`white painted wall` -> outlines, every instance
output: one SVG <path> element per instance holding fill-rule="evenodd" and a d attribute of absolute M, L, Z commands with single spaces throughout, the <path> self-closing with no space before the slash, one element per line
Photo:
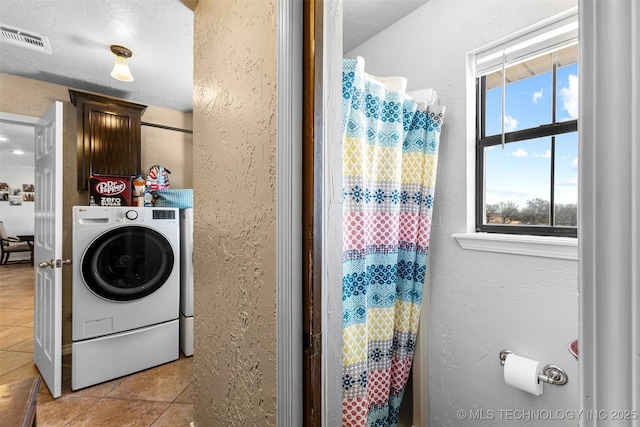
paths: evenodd
<path fill-rule="evenodd" d="M 34 233 L 34 202 L 22 201 L 22 205 L 12 205 L 7 201 L 0 201 L 0 221 L 3 221 L 8 236 L 29 235 Z M 35 180 L 34 167 L 26 166 L 12 167 L 3 163 L 0 169 L 0 182 L 7 183 L 10 188 L 10 195 L 13 195 L 13 189 L 16 188 L 22 190 L 22 184 L 35 184 Z M 29 253 L 15 253 L 10 256 L 10 260 L 29 259 Z M 20 192 L 19 196 L 23 197 L 24 193 Z"/>
<path fill-rule="evenodd" d="M 474 135 L 467 134 L 466 61 L 467 52 L 576 5 L 576 1 L 492 1 L 432 0 L 423 7 L 344 56 L 350 58 L 360 55 L 366 59 L 366 71 L 377 76 L 403 75 L 408 78 L 408 91 L 432 87 L 439 93 L 440 100 L 447 108 L 441 140 L 438 179 L 431 240 L 431 267 L 428 294 L 428 331 L 421 330 L 422 337 L 429 333 L 429 418 L 431 426 L 554 425 L 578 425 L 575 420 L 540 419 L 531 417 L 573 416 L 578 404 L 577 362 L 567 351 L 567 344 L 578 336 L 578 318 L 577 261 L 573 261 L 463 250 L 450 234 L 467 231 L 467 171 L 467 140 Z M 535 397 L 505 385 L 498 355 L 506 347 L 521 355 L 564 367 L 570 379 L 566 386 L 545 386 L 543 396 Z M 471 410 L 483 409 L 486 420 L 459 419 L 458 410 L 468 416 Z M 333 182 L 340 179 L 340 164 L 328 163 Z M 326 252 L 340 251 L 340 240 L 332 239 Z M 327 132 L 329 144 L 340 144 L 334 132 Z M 332 50 L 339 47 L 332 37 L 324 49 Z M 538 410 L 524 416 L 519 410 Z M 329 223 L 341 220 L 335 216 L 328 219 Z M 339 76 L 332 76 L 328 79 L 334 83 Z M 338 286 L 327 291 L 339 292 Z"/>
<path fill-rule="evenodd" d="M 5 228 L 10 237 L 22 234 L 33 234 L 34 230 L 34 202 L 23 201 L 21 206 L 11 206 L 8 201 L 0 201 L 0 220 L 4 222 Z M 4 164 L 0 169 L 0 182 L 8 184 L 11 190 L 10 194 L 13 195 L 13 189 L 22 189 L 23 184 L 35 184 L 34 166 L 26 166 L 14 167 Z M 24 193 L 21 191 L 19 196 L 23 197 Z M 16 260 L 18 254 L 15 254 Z"/>

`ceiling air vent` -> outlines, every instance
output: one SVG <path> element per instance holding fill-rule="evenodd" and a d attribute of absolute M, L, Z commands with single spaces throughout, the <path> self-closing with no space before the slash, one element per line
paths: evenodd
<path fill-rule="evenodd" d="M 0 23 L 1 34 L 0 41 L 18 46 L 45 53 L 51 54 L 51 50 L 48 38 L 40 35 L 17 28 L 1 24 Z"/>

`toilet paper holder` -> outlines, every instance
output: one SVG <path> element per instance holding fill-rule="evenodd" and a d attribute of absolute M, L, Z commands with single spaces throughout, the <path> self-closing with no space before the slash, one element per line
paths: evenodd
<path fill-rule="evenodd" d="M 549 384 L 558 385 L 563 385 L 567 383 L 568 377 L 565 371 L 561 368 L 555 365 L 547 364 L 543 369 L 543 373 L 538 373 L 538 382 L 544 382 Z M 509 350 L 505 349 L 499 352 L 500 362 L 501 366 L 504 366 L 506 359 L 509 354 L 516 354 Z"/>

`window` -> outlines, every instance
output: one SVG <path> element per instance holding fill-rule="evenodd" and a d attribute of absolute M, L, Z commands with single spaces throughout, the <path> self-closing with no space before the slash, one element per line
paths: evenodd
<path fill-rule="evenodd" d="M 475 54 L 477 99 L 476 140 L 476 230 L 485 232 L 576 237 L 577 233 L 578 136 L 577 132 L 578 108 L 578 65 L 577 16 L 566 14 Z"/>

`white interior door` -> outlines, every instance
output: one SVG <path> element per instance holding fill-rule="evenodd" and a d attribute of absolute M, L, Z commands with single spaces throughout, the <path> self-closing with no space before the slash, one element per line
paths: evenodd
<path fill-rule="evenodd" d="M 35 225 L 34 241 L 35 289 L 34 330 L 34 361 L 54 398 L 61 396 L 62 370 L 62 215 L 62 120 L 63 106 L 61 102 L 55 102 L 36 124 L 35 129 Z"/>

